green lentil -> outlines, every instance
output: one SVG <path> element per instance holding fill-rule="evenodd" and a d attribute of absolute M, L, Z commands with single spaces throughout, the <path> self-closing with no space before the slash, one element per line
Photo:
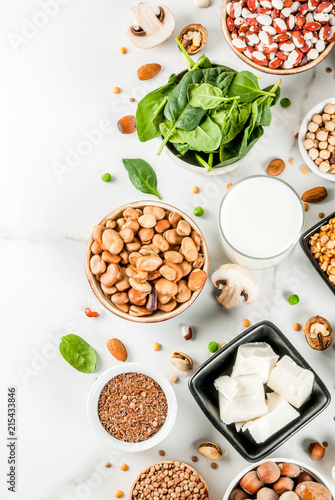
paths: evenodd
<path fill-rule="evenodd" d="M 213 341 L 208 344 L 208 349 L 211 353 L 215 353 L 218 349 L 219 348 L 218 343 Z"/>
<path fill-rule="evenodd" d="M 195 206 L 193 213 L 194 215 L 199 217 L 203 215 L 204 213 L 204 209 L 200 206 L 196 207 Z"/>
<path fill-rule="evenodd" d="M 101 178 L 104 182 L 110 182 L 112 179 L 112 177 L 110 173 L 106 173 L 102 175 Z"/>
<path fill-rule="evenodd" d="M 288 297 L 288 301 L 290 305 L 295 305 L 299 303 L 300 301 L 299 296 L 295 294 L 292 295 Z"/>
<path fill-rule="evenodd" d="M 284 108 L 288 108 L 291 104 L 291 103 L 290 99 L 286 98 L 284 98 L 280 100 L 280 105 Z"/>

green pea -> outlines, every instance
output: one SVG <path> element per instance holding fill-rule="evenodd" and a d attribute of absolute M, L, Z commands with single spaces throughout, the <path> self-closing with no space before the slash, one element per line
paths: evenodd
<path fill-rule="evenodd" d="M 294 294 L 290 296 L 289 295 L 288 301 L 290 305 L 295 305 L 299 303 L 300 301 L 299 296 L 295 294 Z"/>
<path fill-rule="evenodd" d="M 204 213 L 204 209 L 200 206 L 196 207 L 195 206 L 193 213 L 194 215 L 199 217 L 203 215 Z"/>
<path fill-rule="evenodd" d="M 101 179 L 105 182 L 110 182 L 112 179 L 112 177 L 110 173 L 106 173 L 102 175 Z"/>
<path fill-rule="evenodd" d="M 211 353 L 215 353 L 218 349 L 219 347 L 217 343 L 218 342 L 210 342 L 208 345 L 208 349 Z"/>
<path fill-rule="evenodd" d="M 288 108 L 291 104 L 291 103 L 290 99 L 286 98 L 284 98 L 280 100 L 280 105 L 284 108 Z"/>

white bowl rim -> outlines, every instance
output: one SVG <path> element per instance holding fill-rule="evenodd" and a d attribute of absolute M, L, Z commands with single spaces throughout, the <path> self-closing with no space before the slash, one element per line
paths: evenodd
<path fill-rule="evenodd" d="M 140 452 L 152 448 L 162 441 L 171 431 L 176 419 L 177 411 L 177 401 L 176 396 L 169 381 L 160 373 L 154 369 L 144 364 L 135 363 L 120 363 L 111 367 L 102 373 L 95 381 L 90 389 L 87 401 L 87 413 L 89 421 L 91 425 L 102 440 L 108 445 L 118 450 L 125 452 Z M 120 374 L 130 372 L 140 373 L 150 377 L 158 383 L 162 389 L 166 397 L 168 405 L 168 412 L 166 420 L 163 426 L 155 435 L 147 440 L 136 443 L 130 443 L 118 440 L 109 434 L 104 428 L 100 422 L 97 410 L 98 402 L 101 391 L 105 384 L 112 378 Z"/>
<path fill-rule="evenodd" d="M 328 481 L 323 475 L 311 466 L 304 463 L 299 460 L 287 458 L 279 457 L 269 457 L 255 463 L 251 464 L 243 470 L 232 480 L 227 488 L 222 500 L 228 500 L 230 496 L 231 492 L 236 486 L 240 479 L 248 472 L 257 468 L 261 464 L 269 461 L 279 463 L 283 462 L 296 464 L 300 467 L 305 471 L 313 476 L 322 484 L 328 488 L 333 496 L 333 489 L 330 485 Z"/>
<path fill-rule="evenodd" d="M 304 117 L 301 123 L 299 131 L 298 142 L 300 153 L 304 161 L 313 172 L 322 177 L 330 181 L 335 182 L 335 174 L 322 173 L 314 162 L 309 156 L 306 150 L 303 145 L 307 131 L 307 124 L 311 121 L 313 114 L 320 114 L 323 108 L 327 104 L 335 104 L 335 97 L 330 97 L 320 102 L 319 102 L 308 111 Z"/>

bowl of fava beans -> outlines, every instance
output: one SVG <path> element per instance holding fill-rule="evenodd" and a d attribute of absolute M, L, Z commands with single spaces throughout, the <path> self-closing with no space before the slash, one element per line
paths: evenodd
<path fill-rule="evenodd" d="M 207 278 L 209 265 L 208 250 L 203 234 L 191 218 L 176 208 L 161 202 L 151 201 L 141 201 L 127 204 L 112 211 L 95 227 L 87 247 L 85 263 L 87 277 L 93 292 L 104 307 L 121 318 L 140 323 L 151 323 L 163 321 L 174 317 L 188 308 L 199 295 L 205 284 Z"/>

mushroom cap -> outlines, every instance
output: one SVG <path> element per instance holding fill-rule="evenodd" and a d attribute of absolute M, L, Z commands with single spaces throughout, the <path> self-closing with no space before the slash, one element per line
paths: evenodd
<path fill-rule="evenodd" d="M 228 286 L 234 289 L 238 296 L 243 297 L 245 304 L 251 304 L 256 299 L 258 292 L 258 285 L 256 280 L 252 273 L 245 267 L 235 264 L 225 264 L 218 267 L 212 274 L 211 278 L 213 285 L 217 288 L 222 289 Z M 246 294 L 241 295 L 244 290 Z"/>
<path fill-rule="evenodd" d="M 147 49 L 155 46 L 166 40 L 172 33 L 175 27 L 175 20 L 173 15 L 169 8 L 165 6 L 157 6 L 157 13 L 145 1 L 131 8 L 136 20 L 137 26 L 132 25 L 128 27 L 127 34 L 131 42 L 138 47 Z"/>

